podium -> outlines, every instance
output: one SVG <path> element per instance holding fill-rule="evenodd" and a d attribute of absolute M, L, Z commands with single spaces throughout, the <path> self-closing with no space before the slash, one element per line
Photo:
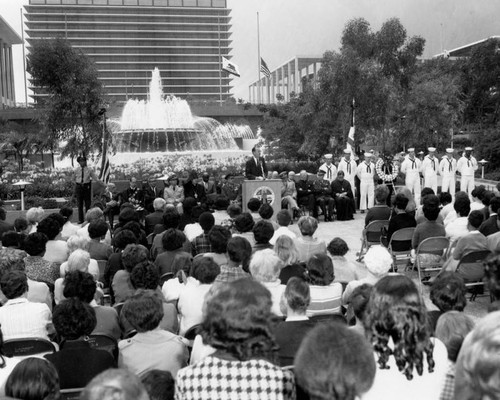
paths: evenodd
<path fill-rule="evenodd" d="M 254 197 L 260 199 L 264 204 L 266 202 L 272 206 L 274 211 L 274 219 L 281 208 L 281 193 L 282 181 L 279 179 L 268 179 L 266 180 L 244 180 L 242 183 L 242 200 L 243 212 L 249 212 L 247 204 L 250 199 Z"/>

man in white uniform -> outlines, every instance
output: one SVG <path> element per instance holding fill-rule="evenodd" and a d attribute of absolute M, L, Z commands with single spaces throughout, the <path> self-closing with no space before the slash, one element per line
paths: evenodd
<path fill-rule="evenodd" d="M 420 178 L 421 160 L 415 157 L 415 148 L 408 148 L 408 156 L 404 160 L 401 165 L 401 172 L 405 174 L 405 185 L 413 194 L 415 203 L 420 205 L 421 186 L 420 182 Z"/>
<path fill-rule="evenodd" d="M 468 193 L 470 198 L 475 185 L 474 173 L 478 168 L 478 164 L 476 159 L 471 155 L 472 151 L 472 147 L 466 147 L 464 153 L 457 163 L 457 170 L 461 176 L 460 190 Z"/>
<path fill-rule="evenodd" d="M 375 165 L 371 162 L 372 154 L 368 152 L 364 154 L 365 160 L 357 166 L 357 175 L 360 180 L 360 207 L 361 213 L 364 213 L 366 209 L 372 208 L 374 205 L 374 181 Z"/>
<path fill-rule="evenodd" d="M 355 178 L 357 171 L 357 165 L 355 161 L 351 157 L 351 149 L 344 149 L 344 157 L 340 161 L 338 167 L 338 172 L 343 171 L 344 173 L 344 179 L 350 183 L 354 196 L 355 194 Z"/>
<path fill-rule="evenodd" d="M 424 187 L 432 188 L 436 195 L 438 186 L 437 182 L 437 178 L 439 167 L 439 162 L 435 155 L 436 147 L 428 147 L 429 154 L 424 157 L 421 168 L 421 171 L 424 177 Z"/>
<path fill-rule="evenodd" d="M 446 148 L 446 155 L 442 159 L 439 165 L 439 173 L 442 178 L 441 188 L 441 192 L 449 192 L 454 200 L 456 188 L 455 183 L 455 177 L 457 169 L 457 161 L 453 156 L 454 150 L 451 148 Z"/>
<path fill-rule="evenodd" d="M 331 154 L 326 154 L 325 156 L 324 154 L 325 163 L 320 166 L 319 170 L 325 171 L 325 175 L 324 179 L 329 181 L 330 183 L 337 178 L 337 170 L 336 166 L 332 163 L 333 159 L 333 155 Z"/>

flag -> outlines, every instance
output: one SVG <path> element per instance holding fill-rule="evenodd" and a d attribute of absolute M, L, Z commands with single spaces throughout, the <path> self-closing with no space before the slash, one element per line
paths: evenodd
<path fill-rule="evenodd" d="M 106 184 L 109 183 L 110 175 L 110 160 L 109 162 L 110 155 L 108 149 L 107 142 L 103 139 L 101 162 L 101 167 L 100 171 L 99 178 L 102 181 Z"/>
<path fill-rule="evenodd" d="M 355 132 L 355 101 L 353 97 L 351 108 L 350 129 L 348 134 L 347 143 L 347 149 L 351 150 L 351 154 L 353 154 L 354 156 L 355 148 L 355 142 L 354 138 Z"/>
<path fill-rule="evenodd" d="M 227 59 L 224 57 L 222 57 L 222 70 L 223 70 L 238 77 L 240 77 L 239 69 L 237 65 L 231 62 Z"/>
<path fill-rule="evenodd" d="M 261 58 L 260 72 L 261 71 L 269 80 L 271 76 L 271 73 L 265 61 Z"/>

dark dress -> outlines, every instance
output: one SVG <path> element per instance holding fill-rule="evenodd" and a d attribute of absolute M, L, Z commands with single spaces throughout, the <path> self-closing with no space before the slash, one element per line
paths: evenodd
<path fill-rule="evenodd" d="M 81 388 L 86 386 L 90 380 L 103 371 L 116 366 L 114 358 L 109 352 L 90 348 L 89 343 L 83 340 L 69 341 L 65 343 L 63 349 L 54 353 L 43 356 L 54 365 L 58 373 L 60 385 L 60 389 Z"/>
<path fill-rule="evenodd" d="M 336 206 L 337 214 L 337 220 L 344 221 L 353 219 L 354 207 L 354 198 L 350 183 L 344 179 L 341 182 L 338 178 L 331 183 L 332 190 L 332 194 L 334 198 Z"/>
<path fill-rule="evenodd" d="M 307 320 L 302 320 L 300 321 L 283 321 L 277 325 L 273 332 L 277 343 L 279 347 L 279 353 L 280 365 L 283 366 L 293 365 L 294 358 L 297 351 L 300 346 L 305 335 L 315 326 L 314 322 Z"/>

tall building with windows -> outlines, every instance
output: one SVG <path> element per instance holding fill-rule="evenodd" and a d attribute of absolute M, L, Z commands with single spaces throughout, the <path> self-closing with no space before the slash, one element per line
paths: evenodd
<path fill-rule="evenodd" d="M 0 16 L 0 108 L 15 107 L 15 96 L 14 75 L 12 49 L 12 45 L 21 44 L 22 40 L 9 24 Z"/>
<path fill-rule="evenodd" d="M 147 99 L 152 70 L 156 67 L 160 69 L 164 93 L 193 100 L 224 100 L 230 96 L 231 79 L 225 71 L 220 72 L 220 55 L 230 59 L 230 11 L 225 0 L 30 0 L 26 7 L 26 28 L 28 47 L 38 40 L 59 37 L 67 38 L 75 48 L 80 49 L 94 60 L 110 101 L 124 102 L 129 98 Z"/>

